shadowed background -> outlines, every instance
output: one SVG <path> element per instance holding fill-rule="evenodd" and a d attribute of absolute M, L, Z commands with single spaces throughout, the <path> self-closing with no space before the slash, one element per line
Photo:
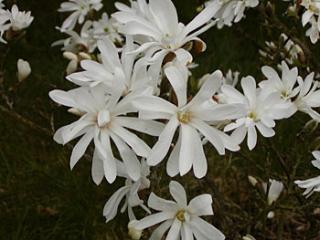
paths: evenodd
<path fill-rule="evenodd" d="M 73 119 L 66 111 L 49 100 L 48 92 L 54 88 L 69 89 L 75 87 L 64 79 L 64 71 L 68 62 L 63 58 L 59 47 L 51 48 L 52 42 L 65 37 L 54 28 L 62 24 L 64 16 L 56 12 L 61 2 L 57 0 L 21 0 L 19 1 L 5 1 L 7 9 L 15 2 L 22 10 L 31 10 L 35 19 L 23 38 L 0 47 L 0 209 L 0 239 L 9 240 L 104 240 L 127 239 L 127 214 L 121 214 L 111 223 L 106 224 L 102 214 L 103 207 L 108 198 L 123 183 L 121 179 L 111 186 L 104 181 L 99 187 L 93 183 L 90 175 L 91 159 L 82 158 L 71 173 L 69 166 L 69 159 L 73 143 L 64 147 L 56 144 L 51 137 L 57 128 L 68 123 Z M 210 146 L 206 147 L 210 168 L 206 179 L 196 180 L 190 174 L 180 179 L 191 197 L 201 193 L 212 193 L 214 198 L 215 217 L 206 219 L 214 223 L 231 240 L 237 240 L 247 233 L 254 235 L 257 239 L 320 240 L 320 197 L 316 194 L 307 200 L 301 196 L 302 191 L 293 184 L 293 180 L 313 177 L 320 174 L 311 165 L 311 151 L 318 147 L 320 142 L 317 138 L 319 131 L 304 131 L 303 126 L 309 119 L 304 115 L 298 115 L 293 118 L 280 122 L 276 128 L 277 135 L 271 139 L 259 138 L 257 148 L 251 153 L 243 143 L 241 152 L 219 156 Z M 300 67 L 304 75 L 306 65 L 310 65 L 312 70 L 319 70 L 319 47 L 310 45 L 298 20 L 284 16 L 286 4 L 277 2 L 276 15 L 283 25 L 268 23 L 260 8 L 247 11 L 247 18 L 232 27 L 219 30 L 213 28 L 201 36 L 208 45 L 207 52 L 194 59 L 201 65 L 194 70 L 193 83 L 204 74 L 220 68 L 225 74 L 228 69 L 240 71 L 242 76 L 251 75 L 262 81 L 260 67 L 267 63 L 274 67 L 281 61 L 277 58 L 271 63 L 260 59 L 258 49 L 264 46 L 264 40 L 278 40 L 280 33 L 284 30 L 301 40 L 312 53 Z M 276 216 L 273 220 L 266 220 L 266 214 L 270 209 L 261 193 L 247 182 L 247 175 L 253 175 L 265 181 L 270 178 L 284 181 L 285 190 L 274 209 Z M 156 168 L 151 176 L 152 184 L 151 190 L 164 197 L 168 197 L 168 178 L 165 173 L 165 169 L 162 164 Z M 203 1 L 192 0 L 174 0 L 181 22 L 189 22 L 197 13 L 196 9 Z M 29 61 L 32 68 L 32 75 L 26 80 L 19 84 L 16 75 L 16 63 L 19 58 Z M 110 15 L 114 10 L 114 1 L 105 0 L 105 9 Z"/>

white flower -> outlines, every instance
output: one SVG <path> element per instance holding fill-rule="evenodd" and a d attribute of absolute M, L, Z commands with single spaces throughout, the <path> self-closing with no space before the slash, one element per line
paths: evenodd
<path fill-rule="evenodd" d="M 212 204 L 212 197 L 208 194 L 203 194 L 192 199 L 188 205 L 185 189 L 177 182 L 171 180 L 169 187 L 171 195 L 175 201 L 167 200 L 161 198 L 152 193 L 151 194 L 148 200 L 148 207 L 161 212 L 145 217 L 133 225 L 136 229 L 140 229 L 142 230 L 157 224 L 163 222 L 151 235 L 150 240 L 155 240 L 162 239 L 163 235 L 168 231 L 166 239 L 193 239 L 193 235 L 197 240 L 206 239 L 222 240 L 226 238 L 217 228 L 200 218 L 202 216 L 213 215 Z"/>
<path fill-rule="evenodd" d="M 97 46 L 97 39 L 95 38 L 94 37 L 92 25 L 92 21 L 86 21 L 84 25 L 83 25 L 81 29 L 80 34 L 72 30 L 66 30 L 63 32 L 71 37 L 61 40 L 59 40 L 53 43 L 52 46 L 63 45 L 62 50 L 64 51 L 68 51 L 76 53 L 80 52 L 84 52 L 93 53 L 95 50 Z"/>
<path fill-rule="evenodd" d="M 311 24 L 310 28 L 306 31 L 306 36 L 309 37 L 312 43 L 315 44 L 319 39 L 320 34 L 319 33 L 320 29 L 319 24 L 320 26 L 320 18 L 318 18 L 318 22 L 315 17 L 312 17 L 310 20 L 310 24 Z"/>
<path fill-rule="evenodd" d="M 107 13 L 103 13 L 101 19 L 93 22 L 93 33 L 95 38 L 100 39 L 105 38 L 103 37 L 108 37 L 112 42 L 117 43 L 115 42 L 121 43 L 123 40 L 122 36 L 118 33 L 118 23 L 112 18 L 110 19 Z"/>
<path fill-rule="evenodd" d="M 214 4 L 206 8 L 189 23 L 186 25 L 178 21 L 178 17 L 176 9 L 171 0 L 150 0 L 148 4 L 145 0 L 139 0 L 137 1 L 132 1 L 132 7 L 130 8 L 122 4 L 117 4 L 115 6 L 120 10 L 112 15 L 117 21 L 123 24 L 123 25 L 119 27 L 119 31 L 127 35 L 140 36 L 137 42 L 140 42 L 140 46 L 135 52 L 139 53 L 144 52 L 149 63 L 155 64 L 156 62 L 161 68 L 161 64 L 166 55 L 171 52 L 178 54 L 177 50 L 184 48 L 192 47 L 193 41 L 199 51 L 204 51 L 206 47 L 205 45 L 197 36 L 209 29 L 214 24 L 211 20 L 217 9 L 216 9 Z M 192 58 L 191 54 L 189 54 L 191 60 Z"/>
<path fill-rule="evenodd" d="M 18 7 L 15 5 L 13 5 L 11 11 L 11 13 L 8 9 L 7 12 L 8 16 L 11 23 L 11 27 L 13 31 L 19 31 L 29 27 L 32 22 L 34 18 L 31 16 L 31 12 L 29 11 L 27 12 L 23 11 L 19 11 Z"/>
<path fill-rule="evenodd" d="M 314 73 L 310 73 L 304 80 L 300 77 L 298 78 L 299 90 L 300 90 L 299 94 L 294 102 L 298 110 L 308 114 L 310 117 L 318 121 L 320 121 L 320 114 L 312 108 L 316 108 L 320 107 L 320 91 L 318 88 L 319 85 L 318 82 L 314 81 Z"/>
<path fill-rule="evenodd" d="M 315 44 L 318 40 L 319 39 L 320 23 L 319 13 L 320 9 L 320 2 L 315 0 L 303 0 L 300 5 L 304 7 L 307 10 L 303 13 L 302 18 L 302 25 L 305 26 L 309 23 L 312 26 L 307 30 L 306 35 L 310 37 L 311 41 L 311 42 Z"/>
<path fill-rule="evenodd" d="M 165 73 L 175 92 L 178 100 L 178 106 L 175 105 L 161 98 L 153 96 L 145 96 L 136 98 L 133 103 L 139 110 L 139 116 L 144 119 L 164 119 L 168 120 L 166 125 L 157 142 L 152 149 L 150 155 L 146 158 L 149 165 L 154 166 L 158 164 L 164 159 L 167 154 L 176 131 L 179 129 L 179 137 L 167 163 L 167 172 L 170 176 L 174 176 L 178 174 L 183 175 L 190 171 L 192 167 L 196 177 L 201 178 L 205 176 L 207 171 L 207 161 L 203 149 L 201 138 L 201 134 L 206 137 L 211 144 L 215 147 L 219 154 L 225 154 L 225 148 L 234 151 L 239 150 L 239 147 L 232 138 L 214 127 L 211 127 L 208 123 L 212 121 L 220 122 L 229 119 L 233 119 L 239 116 L 239 105 L 218 104 L 214 103 L 211 98 L 219 88 L 223 77 L 220 71 L 214 72 L 203 85 L 196 96 L 187 104 L 187 84 L 188 76 L 185 71 L 181 71 L 172 65 L 165 68 Z"/>
<path fill-rule="evenodd" d="M 305 180 L 299 180 L 295 181 L 296 184 L 301 188 L 302 188 L 306 189 L 304 193 L 302 194 L 309 198 L 314 192 L 320 192 L 320 176 L 316 177 Z M 320 151 L 314 151 L 312 153 L 315 159 L 315 160 L 312 161 L 312 165 L 317 168 L 320 169 Z"/>
<path fill-rule="evenodd" d="M 58 10 L 60 12 L 72 12 L 72 13 L 63 23 L 60 31 L 73 30 L 78 21 L 79 24 L 83 24 L 88 13 L 92 10 L 94 10 L 99 11 L 103 6 L 101 2 L 101 0 L 71 0 L 67 2 L 63 2 Z"/>
<path fill-rule="evenodd" d="M 299 87 L 295 86 L 297 82 L 298 76 L 298 71 L 297 67 L 290 69 L 289 68 L 285 61 L 282 61 L 282 74 L 281 79 L 279 76 L 277 72 L 272 68 L 268 66 L 266 66 L 262 67 L 262 71 L 266 78 L 268 79 L 259 83 L 259 87 L 262 88 L 263 91 L 267 91 L 269 93 L 277 93 L 281 98 L 285 100 L 289 100 L 296 96 L 299 92 Z"/>
<path fill-rule="evenodd" d="M 122 214 L 127 208 L 130 221 L 135 220 L 136 218 L 133 211 L 133 207 L 141 206 L 147 213 L 151 213 L 149 209 L 145 206 L 143 200 L 141 200 L 138 194 L 139 191 L 146 189 L 150 187 L 150 182 L 148 178 L 150 172 L 149 168 L 144 160 L 139 164 L 141 174 L 138 180 L 134 180 L 129 176 L 131 169 L 128 169 L 125 165 L 118 161 L 117 171 L 118 169 L 118 176 L 126 178 L 125 185 L 117 190 L 109 199 L 105 205 L 103 210 L 103 214 L 106 219 L 106 222 L 108 222 L 114 218 L 117 214 L 118 208 L 122 200 L 125 199 L 123 206 L 121 209 Z"/>
<path fill-rule="evenodd" d="M 4 43 L 8 43 L 3 39 L 3 36 L 4 32 L 8 30 L 11 26 L 11 23 L 9 23 L 9 17 L 5 10 L 0 9 L 0 42 Z"/>
<path fill-rule="evenodd" d="M 152 87 L 154 90 L 157 86 L 159 76 L 152 74 L 152 68 L 148 70 L 146 66 L 141 66 L 138 62 L 134 65 L 136 55 L 127 53 L 130 52 L 135 48 L 131 37 L 128 37 L 120 58 L 119 55 L 118 50 L 112 42 L 107 38 L 98 41 L 98 48 L 101 54 L 101 63 L 91 60 L 85 60 L 81 62 L 81 67 L 86 71 L 75 73 L 67 77 L 67 79 L 81 86 L 94 86 L 102 84 L 111 89 L 115 87 L 120 89 L 125 94 L 137 89 Z"/>
<path fill-rule="evenodd" d="M 269 179 L 269 187 L 267 183 L 262 183 L 262 184 L 264 191 L 267 195 L 267 199 L 268 205 L 271 205 L 278 199 L 284 188 L 283 183 L 279 181 L 271 179 Z"/>
<path fill-rule="evenodd" d="M 224 25 L 231 26 L 233 22 L 236 23 L 240 21 L 244 16 L 244 12 L 246 8 L 252 8 L 256 7 L 259 3 L 259 0 L 212 0 L 205 4 L 209 7 L 212 3 L 218 6 L 219 11 L 215 14 L 214 18 L 218 20 L 217 24 L 218 28 L 222 28 Z"/>
<path fill-rule="evenodd" d="M 5 0 L 0 0 L 0 9 L 3 9 L 5 5 L 4 5 L 3 1 Z"/>
<path fill-rule="evenodd" d="M 103 175 L 102 169 L 104 169 L 104 174 L 108 182 L 111 183 L 115 180 L 117 173 L 116 163 L 111 146 L 111 139 L 115 144 L 124 162 L 125 166 L 129 169 L 128 173 L 131 178 L 135 180 L 139 179 L 140 175 L 140 171 L 139 162 L 135 154 L 144 157 L 148 156 L 150 151 L 150 147 L 137 136 L 126 129 L 127 128 L 142 132 L 156 136 L 162 131 L 162 124 L 150 121 L 141 120 L 134 117 L 130 117 L 124 116 L 128 113 L 137 111 L 130 105 L 134 98 L 145 93 L 141 92 L 132 93 L 120 100 L 122 94 L 114 91 L 111 96 L 106 89 L 101 86 L 93 88 L 82 87 L 67 92 L 59 90 L 51 91 L 49 95 L 55 102 L 71 108 L 70 112 L 80 116 L 80 119 L 70 124 L 59 129 L 54 136 L 55 141 L 59 143 L 64 144 L 80 136 L 83 136 L 74 147 L 71 155 L 70 166 L 72 168 L 84 154 L 91 141 L 94 140 L 95 149 L 93 159 L 93 168 L 97 173 L 92 174 L 94 182 L 98 184 L 102 181 Z"/>
<path fill-rule="evenodd" d="M 23 60 L 24 59 L 19 59 L 17 62 L 18 75 L 18 79 L 20 82 L 26 79 L 31 73 L 31 68 L 29 63 L 28 62 Z"/>
<path fill-rule="evenodd" d="M 247 144 L 249 149 L 251 150 L 256 146 L 257 140 L 257 133 L 256 128 L 265 137 L 271 137 L 275 135 L 273 128 L 275 125 L 275 120 L 277 120 L 290 117 L 295 111 L 295 109 L 291 103 L 285 102 L 279 97 L 277 93 L 265 94 L 259 89 L 257 89 L 255 80 L 251 76 L 241 79 L 241 84 L 244 94 L 244 95 L 230 85 L 223 85 L 221 89 L 224 96 L 228 103 L 234 103 L 243 104 L 243 108 L 242 117 L 238 118 L 235 122 L 227 125 L 224 130 L 228 132 L 234 130 L 231 137 L 235 139 L 240 143 L 242 142 L 247 134 Z"/>

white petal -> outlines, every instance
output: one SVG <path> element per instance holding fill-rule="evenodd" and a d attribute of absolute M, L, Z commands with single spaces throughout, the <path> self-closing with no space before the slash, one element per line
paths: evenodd
<path fill-rule="evenodd" d="M 187 198 L 185 190 L 181 184 L 175 181 L 171 181 L 169 185 L 169 187 L 170 193 L 176 202 L 181 206 L 187 206 Z"/>
<path fill-rule="evenodd" d="M 128 128 L 144 133 L 146 133 L 152 136 L 159 136 L 161 132 L 162 132 L 164 128 L 164 124 L 159 122 L 154 121 L 146 120 L 130 117 L 117 117 L 116 120 L 117 123 L 122 126 Z"/>
<path fill-rule="evenodd" d="M 209 194 L 203 194 L 201 195 L 196 197 L 191 200 L 188 206 L 188 209 L 194 214 L 198 216 L 213 215 L 212 202 L 212 196 Z"/>
<path fill-rule="evenodd" d="M 154 230 L 149 240 L 157 240 L 162 239 L 163 236 L 168 229 L 169 229 L 173 222 L 173 220 L 169 220 L 163 223 L 157 228 Z"/>
<path fill-rule="evenodd" d="M 256 130 L 254 126 L 252 126 L 248 128 L 247 144 L 249 149 L 250 150 L 251 150 L 256 146 L 257 142 L 257 134 Z"/>
<path fill-rule="evenodd" d="M 91 132 L 87 132 L 78 142 L 74 147 L 71 155 L 70 162 L 70 168 L 73 169 L 73 168 L 79 160 L 84 154 L 88 146 L 92 140 L 93 138 L 93 133 Z"/>
<path fill-rule="evenodd" d="M 249 77 L 244 78 L 241 80 L 241 84 L 244 94 L 248 99 L 250 103 L 251 106 L 254 106 L 256 103 L 256 83 L 253 77 L 249 76 Z"/>
<path fill-rule="evenodd" d="M 170 200 L 166 200 L 162 198 L 159 197 L 153 193 L 151 193 L 148 200 L 148 206 L 153 209 L 158 211 L 169 212 L 174 212 L 178 210 L 178 207 L 176 203 Z"/>
<path fill-rule="evenodd" d="M 160 135 L 158 140 L 151 150 L 151 152 L 147 159 L 147 161 L 150 166 L 154 166 L 161 162 L 168 152 L 174 135 L 179 123 L 175 116 L 174 117 L 170 119 L 163 131 Z"/>
<path fill-rule="evenodd" d="M 225 237 L 220 230 L 219 230 L 212 225 L 210 224 L 198 217 L 194 217 L 190 223 L 191 226 L 194 233 L 196 232 L 200 232 L 201 234 L 202 235 L 208 237 L 205 239 L 224 240 L 225 238 Z"/>
<path fill-rule="evenodd" d="M 93 156 L 92 163 L 92 167 L 91 172 L 92 178 L 95 184 L 98 185 L 102 182 L 104 176 L 103 161 L 99 158 L 97 153 L 95 149 Z"/>
<path fill-rule="evenodd" d="M 183 74 L 178 68 L 173 65 L 168 65 L 170 66 L 166 67 L 164 71 L 166 75 L 176 94 L 178 101 L 178 106 L 182 107 L 183 106 L 187 103 L 187 88 L 188 76 Z"/>
<path fill-rule="evenodd" d="M 194 129 L 190 126 L 186 124 L 181 124 L 181 133 L 179 134 L 182 134 L 181 141 L 181 146 L 179 156 L 179 167 L 180 175 L 182 176 L 189 172 L 192 167 L 193 162 L 195 155 L 194 157 L 194 152 L 193 148 L 195 143 L 194 142 L 193 136 L 198 134 L 197 133 L 195 129 Z"/>
<path fill-rule="evenodd" d="M 159 223 L 165 221 L 169 219 L 173 219 L 174 217 L 174 213 L 168 212 L 162 212 L 151 215 L 150 215 L 140 220 L 131 227 L 133 227 L 137 229 L 142 230 Z"/>
<path fill-rule="evenodd" d="M 177 240 L 179 238 L 180 234 L 180 230 L 182 225 L 181 221 L 180 221 L 177 219 L 175 219 L 170 229 L 166 238 L 166 240 Z"/>

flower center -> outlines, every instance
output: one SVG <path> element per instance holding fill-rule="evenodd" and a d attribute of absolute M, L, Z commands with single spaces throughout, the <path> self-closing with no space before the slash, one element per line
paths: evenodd
<path fill-rule="evenodd" d="M 185 124 L 189 122 L 190 122 L 192 116 L 191 112 L 185 111 L 180 111 L 177 113 L 177 117 L 178 119 L 181 123 L 185 123 Z"/>
<path fill-rule="evenodd" d="M 103 110 L 99 111 L 99 112 L 97 116 L 97 123 L 100 128 L 106 127 L 110 121 L 111 120 L 110 113 L 110 112 L 106 110 Z"/>
<path fill-rule="evenodd" d="M 186 220 L 185 217 L 185 213 L 186 211 L 182 209 L 180 210 L 176 213 L 176 217 L 179 221 L 184 222 Z"/>
<path fill-rule="evenodd" d="M 249 113 L 248 116 L 250 118 L 254 121 L 258 120 L 257 119 L 257 115 L 256 112 L 253 111 Z"/>

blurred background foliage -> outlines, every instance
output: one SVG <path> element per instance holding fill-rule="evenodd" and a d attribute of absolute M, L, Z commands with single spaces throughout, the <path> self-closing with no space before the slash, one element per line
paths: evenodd
<path fill-rule="evenodd" d="M 61 0 L 24 0 L 14 1 L 5 1 L 7 8 L 16 2 L 22 10 L 31 10 L 35 19 L 25 36 L 8 44 L 0 46 L 0 192 L 0 239 L 7 240 L 78 240 L 129 239 L 127 235 L 127 217 L 124 213 L 106 225 L 101 212 L 108 197 L 122 184 L 121 180 L 110 186 L 105 181 L 99 186 L 95 186 L 90 177 L 90 158 L 85 158 L 80 161 L 72 172 L 68 169 L 72 145 L 59 146 L 52 139 L 53 131 L 71 120 L 65 109 L 53 104 L 48 97 L 48 92 L 54 88 L 69 89 L 73 86 L 64 79 L 64 73 L 67 63 L 63 58 L 60 49 L 51 47 L 52 42 L 64 37 L 54 27 L 61 25 L 64 16 L 56 12 L 60 4 Z M 215 216 L 207 219 L 226 234 L 228 240 L 236 240 L 249 233 L 258 239 L 297 240 L 320 240 L 320 195 L 315 194 L 307 200 L 301 195 L 302 191 L 294 185 L 293 180 L 313 177 L 320 174 L 311 165 L 311 152 L 320 146 L 319 129 L 303 128 L 309 117 L 299 114 L 292 118 L 278 123 L 276 129 L 277 135 L 270 139 L 259 138 L 258 147 L 251 153 L 243 143 L 242 151 L 221 157 L 210 146 L 206 148 L 210 165 L 208 177 L 201 180 L 194 179 L 191 174 L 182 178 L 190 197 L 207 192 L 213 194 L 214 202 Z M 221 30 L 213 28 L 201 36 L 208 45 L 207 51 L 195 60 L 201 65 L 194 70 L 193 82 L 204 74 L 219 69 L 225 72 L 229 69 L 240 71 L 242 76 L 253 75 L 258 81 L 263 79 L 260 68 L 267 63 L 275 67 L 282 59 L 276 55 L 273 61 L 260 58 L 259 49 L 264 48 L 266 41 L 274 41 L 278 47 L 280 34 L 284 32 L 301 44 L 306 52 L 302 60 L 297 63 L 301 74 L 306 75 L 308 65 L 311 71 L 320 72 L 319 43 L 313 46 L 304 35 L 305 31 L 301 26 L 300 19 L 287 16 L 286 11 L 288 4 L 279 0 L 268 2 L 263 1 L 260 7 L 247 11 L 247 17 L 231 28 L 226 27 Z M 276 204 L 270 207 L 266 204 L 266 197 L 258 187 L 252 187 L 247 180 L 249 174 L 263 181 L 273 178 L 282 181 L 286 187 Z M 203 2 L 198 0 L 173 0 L 177 8 L 182 22 L 187 22 L 195 16 L 197 9 Z M 153 183 L 151 190 L 164 197 L 168 197 L 168 181 L 163 164 L 155 169 L 151 177 Z M 19 84 L 16 75 L 16 63 L 19 57 L 29 61 L 33 71 L 28 79 Z M 114 0 L 105 0 L 105 10 L 109 13 L 114 12 Z M 266 215 L 270 210 L 274 210 L 276 216 L 271 220 L 267 220 Z"/>

